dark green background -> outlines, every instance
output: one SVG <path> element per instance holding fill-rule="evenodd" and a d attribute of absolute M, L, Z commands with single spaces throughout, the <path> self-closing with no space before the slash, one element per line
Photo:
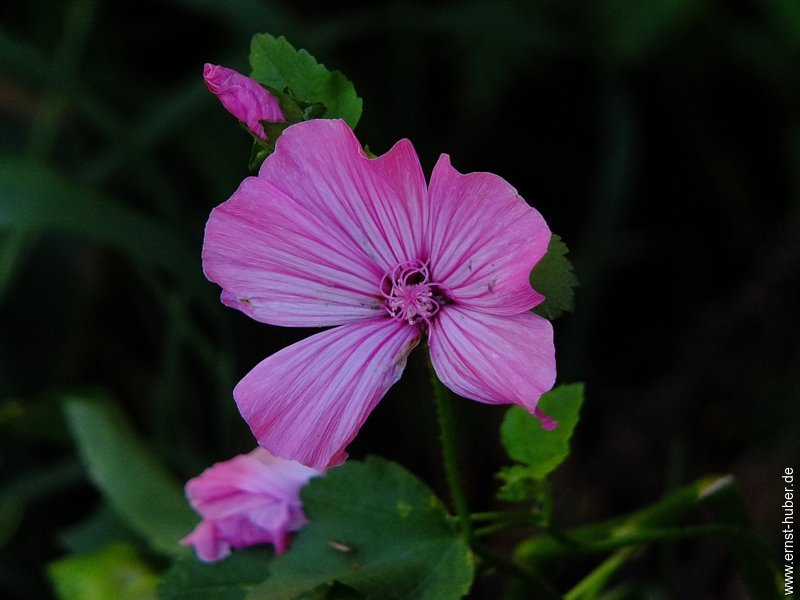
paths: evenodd
<path fill-rule="evenodd" d="M 508 179 L 568 243 L 580 282 L 575 313 L 555 321 L 560 381 L 586 381 L 587 399 L 570 458 L 555 476 L 556 517 L 565 527 L 617 514 L 656 500 L 665 490 L 708 472 L 731 472 L 738 478 L 758 530 L 779 557 L 780 475 L 786 466 L 798 467 L 800 334 L 800 4 L 793 0 L 652 0 L 453 2 L 435 6 L 409 2 L 336 3 L 197 0 L 146 2 L 5 0 L 0 7 L 0 167 L 24 158 L 44 194 L 63 197 L 36 227 L 18 217 L 25 195 L 0 194 L 0 481 L 7 503 L 0 510 L 0 588 L 4 597 L 41 598 L 50 593 L 42 565 L 63 553 L 55 534 L 90 514 L 99 501 L 76 461 L 57 403 L 63 390 L 98 389 L 115 397 L 172 470 L 184 478 L 254 445 L 229 396 L 233 384 L 262 358 L 311 332 L 262 325 L 216 303 L 217 288 L 203 279 L 199 257 L 204 222 L 211 208 L 226 199 L 247 172 L 249 140 L 203 86 L 201 74 L 206 61 L 246 70 L 250 36 L 263 30 L 285 37 L 352 79 L 365 104 L 358 137 L 378 154 L 402 136 L 412 139 L 428 173 L 440 152 L 448 152 L 459 171 L 488 170 Z M 401 462 L 445 495 L 423 353 L 415 352 L 402 382 L 384 399 L 350 449 L 353 457 L 376 453 Z M 704 540 L 650 552 L 622 577 L 675 598 L 741 598 L 731 559 L 720 543 Z M 504 409 L 462 401 L 457 404 L 471 502 L 476 509 L 493 508 L 494 472 L 503 463 L 496 431 Z M 72 209 L 99 192 L 98 204 L 135 211 L 157 225 L 190 261 L 166 270 L 138 257 L 139 235 Z M 554 581 L 569 584 L 575 572 L 551 572 Z M 494 597 L 488 584 L 474 597 Z"/>

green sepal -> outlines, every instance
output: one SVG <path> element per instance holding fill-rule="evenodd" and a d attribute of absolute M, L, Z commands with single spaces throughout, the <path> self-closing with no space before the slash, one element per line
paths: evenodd
<path fill-rule="evenodd" d="M 285 129 L 292 125 L 303 121 L 320 117 L 325 111 L 325 106 L 318 103 L 311 104 L 296 100 L 286 93 L 273 88 L 266 88 L 277 99 L 286 119 L 285 121 L 275 122 L 265 120 L 261 122 L 265 132 L 266 140 L 260 138 L 248 130 L 253 139 L 253 143 L 248 168 L 252 171 L 257 171 L 263 162 L 275 149 L 278 140 Z"/>

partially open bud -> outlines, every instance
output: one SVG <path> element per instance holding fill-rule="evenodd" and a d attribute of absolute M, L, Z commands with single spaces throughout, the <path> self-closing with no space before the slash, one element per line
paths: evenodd
<path fill-rule="evenodd" d="M 266 135 L 261 121 L 282 122 L 286 120 L 277 99 L 258 83 L 254 80 L 228 68 L 207 63 L 204 68 L 204 76 L 205 82 L 210 91 L 217 96 L 225 109 L 246 125 L 252 133 L 265 141 Z"/>
<path fill-rule="evenodd" d="M 277 458 L 260 447 L 248 454 L 215 464 L 186 484 L 186 494 L 193 508 L 204 518 L 193 532 L 180 542 L 184 545 L 194 547 L 199 558 L 206 562 L 219 560 L 229 555 L 232 548 L 241 548 L 264 543 L 273 543 L 276 553 L 281 554 L 288 546 L 290 532 L 302 528 L 306 522 L 300 499 L 300 491 L 310 479 L 323 473 L 293 461 Z"/>

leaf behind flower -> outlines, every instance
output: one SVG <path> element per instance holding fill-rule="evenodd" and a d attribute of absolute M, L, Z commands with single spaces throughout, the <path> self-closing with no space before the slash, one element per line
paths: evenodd
<path fill-rule="evenodd" d="M 319 116 L 326 118 L 343 118 L 351 128 L 355 128 L 359 120 L 362 109 L 362 99 L 357 96 L 354 86 L 341 72 L 329 70 L 304 49 L 297 50 L 282 36 L 277 38 L 264 32 L 253 37 L 251 45 L 250 61 L 252 69 L 252 77 L 260 83 L 281 92 L 288 92 L 293 99 L 308 105 L 320 104 L 326 108 Z"/>
<path fill-rule="evenodd" d="M 574 308 L 574 288 L 578 286 L 578 280 L 573 271 L 573 266 L 567 257 L 568 249 L 566 245 L 558 235 L 553 233 L 546 254 L 533 269 L 530 275 L 531 286 L 538 292 L 545 296 L 545 300 L 541 304 L 534 308 L 535 313 L 547 319 L 552 320 L 560 316 L 565 312 L 572 312 Z"/>

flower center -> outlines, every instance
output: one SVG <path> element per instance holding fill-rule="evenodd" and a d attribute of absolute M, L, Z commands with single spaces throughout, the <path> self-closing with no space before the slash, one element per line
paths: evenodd
<path fill-rule="evenodd" d="M 417 324 L 421 322 L 430 323 L 430 319 L 439 311 L 446 299 L 437 284 L 430 281 L 430 274 L 427 264 L 419 260 L 414 260 L 401 263 L 383 276 L 381 287 L 381 294 L 385 300 L 384 307 L 392 318 L 412 324 Z"/>

